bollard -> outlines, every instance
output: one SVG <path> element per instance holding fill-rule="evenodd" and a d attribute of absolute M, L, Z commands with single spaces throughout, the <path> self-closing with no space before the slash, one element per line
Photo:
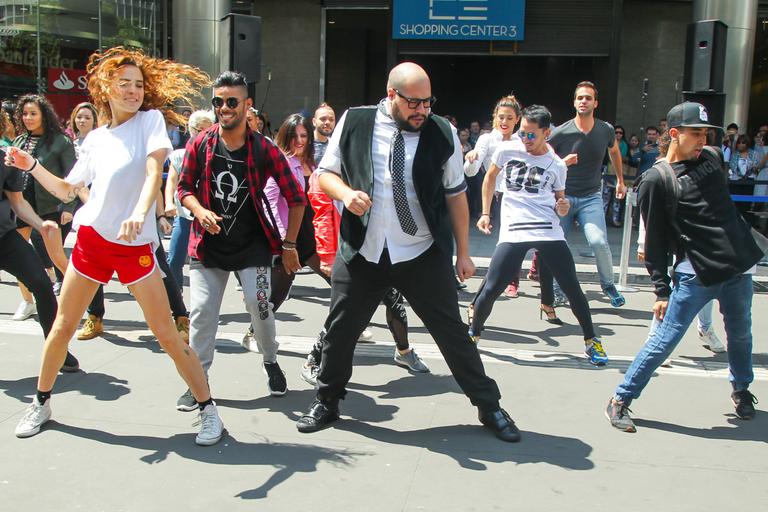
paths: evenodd
<path fill-rule="evenodd" d="M 629 259 L 631 255 L 631 245 L 633 207 L 636 205 L 636 193 L 630 188 L 627 192 L 625 203 L 625 215 L 623 229 L 621 254 L 620 258 L 619 281 L 617 288 L 621 293 L 632 292 L 637 292 L 639 289 L 629 287 L 627 283 L 628 279 L 628 271 Z"/>

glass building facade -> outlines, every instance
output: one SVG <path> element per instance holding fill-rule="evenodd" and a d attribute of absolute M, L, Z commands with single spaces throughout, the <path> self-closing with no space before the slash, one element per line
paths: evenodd
<path fill-rule="evenodd" d="M 97 49 L 120 45 L 140 48 L 152 55 L 166 55 L 164 16 L 167 0 L 0 0 L 0 97 L 11 99 L 28 92 L 37 92 L 47 96 L 63 119 L 68 118 L 71 107 L 88 98 L 85 88 L 85 69 L 88 57 Z"/>

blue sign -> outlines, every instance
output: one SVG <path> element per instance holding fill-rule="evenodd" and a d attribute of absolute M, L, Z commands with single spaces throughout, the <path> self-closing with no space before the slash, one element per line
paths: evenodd
<path fill-rule="evenodd" d="M 519 41 L 524 39 L 525 0 L 393 0 L 393 39 L 479 40 Z"/>

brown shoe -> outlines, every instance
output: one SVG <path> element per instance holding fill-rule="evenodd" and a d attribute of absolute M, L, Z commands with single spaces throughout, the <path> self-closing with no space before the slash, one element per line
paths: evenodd
<path fill-rule="evenodd" d="M 77 333 L 77 340 L 89 340 L 102 335 L 104 333 L 103 324 L 103 319 L 91 314 L 85 321 L 82 328 Z"/>
<path fill-rule="evenodd" d="M 181 336 L 183 341 L 187 344 L 189 344 L 189 318 L 185 316 L 180 316 L 175 319 L 175 323 L 177 330 Z"/>

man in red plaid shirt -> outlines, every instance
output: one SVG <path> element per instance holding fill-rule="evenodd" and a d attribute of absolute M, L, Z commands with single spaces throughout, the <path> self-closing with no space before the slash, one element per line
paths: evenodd
<path fill-rule="evenodd" d="M 230 272 L 237 271 L 242 285 L 246 308 L 250 314 L 259 353 L 263 355 L 270 393 L 274 395 L 284 395 L 287 388 L 285 377 L 277 362 L 278 343 L 275 338 L 275 321 L 270 299 L 270 275 L 273 262 L 279 256 L 287 273 L 297 272 L 301 267 L 295 245 L 306 201 L 302 187 L 294 178 L 286 160 L 278 148 L 269 140 L 247 128 L 246 113 L 253 101 L 247 97 L 247 85 L 245 75 L 227 70 L 214 81 L 212 105 L 219 123 L 199 135 L 187 145 L 178 187 L 179 199 L 194 215 L 189 246 L 191 304 L 190 327 L 190 345 L 198 355 L 207 374 L 212 363 L 221 302 Z M 285 239 L 281 240 L 269 209 L 264 207 L 263 187 L 269 177 L 274 177 L 289 206 L 289 218 Z M 195 410 L 195 401 L 189 390 L 178 399 L 177 410 Z"/>

